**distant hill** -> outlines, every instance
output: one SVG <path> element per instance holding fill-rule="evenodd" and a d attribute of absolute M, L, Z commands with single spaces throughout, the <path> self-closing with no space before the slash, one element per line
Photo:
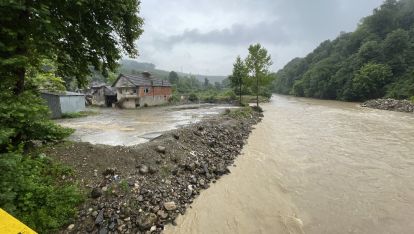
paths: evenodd
<path fill-rule="evenodd" d="M 380 7 L 374 10 L 373 14 L 363 19 L 354 32 L 348 33 L 342 33 L 333 41 L 327 40 L 304 58 L 297 58 L 293 60 L 277 73 L 273 88 L 275 92 L 300 96 L 329 99 L 356 101 L 379 98 L 384 96 L 401 99 L 414 96 L 414 0 L 388 0 Z"/>
<path fill-rule="evenodd" d="M 167 79 L 170 72 L 171 71 L 168 71 L 157 69 L 155 65 L 151 63 L 146 63 L 138 62 L 134 60 L 126 59 L 120 61 L 120 64 L 119 73 L 133 74 L 132 73 L 147 71 L 160 78 Z M 210 83 L 219 82 L 220 82 L 226 78 L 226 76 L 211 76 L 207 75 L 193 74 L 183 73 L 176 71 L 179 76 L 194 76 L 199 80 L 204 83 L 204 78 L 208 78 L 210 82 Z"/>

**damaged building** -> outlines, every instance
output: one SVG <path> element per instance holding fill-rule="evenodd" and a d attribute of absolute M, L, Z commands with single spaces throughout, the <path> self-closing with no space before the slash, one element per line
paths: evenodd
<path fill-rule="evenodd" d="M 150 106 L 167 104 L 172 95 L 172 89 L 171 85 L 169 81 L 153 77 L 150 72 L 144 72 L 139 75 L 128 75 L 120 74 L 117 79 L 112 86 L 112 87 L 116 89 L 116 93 L 117 101 L 116 105 L 121 108 L 128 108 L 128 109 L 146 106 Z"/>

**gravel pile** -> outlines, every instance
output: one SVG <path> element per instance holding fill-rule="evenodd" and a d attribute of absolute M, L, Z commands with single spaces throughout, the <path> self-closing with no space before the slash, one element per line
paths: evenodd
<path fill-rule="evenodd" d="M 367 107 L 377 109 L 404 112 L 414 112 L 414 105 L 411 101 L 405 100 L 385 99 L 377 99 L 373 100 L 370 100 L 365 102 L 360 106 Z"/>

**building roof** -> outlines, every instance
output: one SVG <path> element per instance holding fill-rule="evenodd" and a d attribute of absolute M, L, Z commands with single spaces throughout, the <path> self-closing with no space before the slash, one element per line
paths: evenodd
<path fill-rule="evenodd" d="M 157 78 L 153 77 L 149 72 L 144 72 L 138 75 L 128 75 L 120 74 L 117 79 L 112 86 L 114 87 L 115 85 L 121 77 L 125 78 L 134 85 L 137 86 L 155 86 L 170 87 L 171 85 L 169 81 L 168 80 L 164 80 Z"/>
<path fill-rule="evenodd" d="M 72 92 L 68 91 L 57 92 L 47 91 L 40 91 L 41 94 L 44 94 L 58 96 L 85 96 L 85 94 L 81 93 Z"/>

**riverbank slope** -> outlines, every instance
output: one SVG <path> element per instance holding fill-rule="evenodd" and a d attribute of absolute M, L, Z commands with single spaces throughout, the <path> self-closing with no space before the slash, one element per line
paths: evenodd
<path fill-rule="evenodd" d="M 227 167 L 231 165 L 240 152 L 253 126 L 261 120 L 262 114 L 251 110 L 251 108 L 244 108 L 179 129 L 167 132 L 147 143 L 128 147 L 118 146 L 96 145 L 88 143 L 65 142 L 44 149 L 44 153 L 74 168 L 75 177 L 89 194 L 89 198 L 80 208 L 75 222 L 61 233 L 95 232 L 106 233 L 113 231 L 120 233 L 133 233 L 151 230 L 157 233 L 161 232 L 165 224 L 173 223 L 178 214 L 184 214 L 186 210 L 203 189 L 207 188 L 223 175 L 229 173 Z"/>

